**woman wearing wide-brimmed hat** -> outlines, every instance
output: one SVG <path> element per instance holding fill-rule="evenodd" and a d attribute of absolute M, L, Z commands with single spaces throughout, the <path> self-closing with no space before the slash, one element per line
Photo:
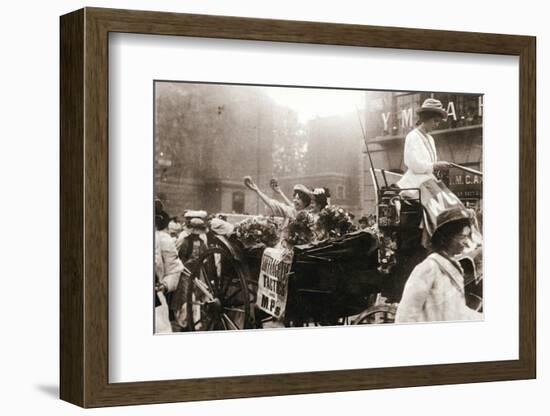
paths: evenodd
<path fill-rule="evenodd" d="M 404 158 L 404 162 L 407 168 L 406 174 L 396 183 L 401 188 L 417 188 L 424 182 L 430 179 L 436 179 L 432 172 L 436 169 L 450 166 L 448 162 L 438 160 L 437 152 L 434 140 L 430 133 L 438 127 L 441 120 L 447 119 L 447 112 L 444 110 L 440 101 L 432 98 L 427 98 L 417 112 L 419 119 L 418 125 L 405 137 Z"/>
<path fill-rule="evenodd" d="M 443 182 L 438 180 L 434 174 L 434 170 L 449 167 L 451 163 L 438 160 L 437 152 L 434 140 L 430 133 L 437 128 L 442 120 L 447 118 L 447 113 L 438 99 L 428 98 L 417 111 L 419 117 L 419 121 L 416 128 L 411 131 L 405 138 L 404 154 L 404 161 L 408 170 L 396 184 L 402 189 L 412 188 L 420 190 L 420 199 L 424 209 L 423 221 L 421 225 L 422 231 L 422 243 L 426 248 L 436 226 L 437 215 L 444 209 L 455 207 L 466 209 L 460 200 Z M 481 233 L 476 225 L 474 228 L 472 245 L 481 245 Z M 405 198 L 418 198 L 419 191 L 409 189 L 401 192 L 401 196 Z"/>
<path fill-rule="evenodd" d="M 431 238 L 431 247 L 433 251 L 425 260 L 416 266 L 407 280 L 402 297 L 396 313 L 396 322 L 460 321 L 465 320 L 479 320 L 483 318 L 482 314 L 471 309 L 466 305 L 464 271 L 455 257 L 462 253 L 470 240 L 472 231 L 471 214 L 463 209 L 455 206 L 440 213 L 437 218 L 437 226 Z"/>
<path fill-rule="evenodd" d="M 298 184 L 293 187 L 293 194 L 292 205 L 288 202 L 290 202 L 277 187 L 272 186 L 276 192 L 280 194 L 282 198 L 285 202 L 284 203 L 270 197 L 263 193 L 250 177 L 244 177 L 244 184 L 250 189 L 255 192 L 270 210 L 272 215 L 284 218 L 283 228 L 287 226 L 290 221 L 296 218 L 297 214 L 308 209 L 312 201 L 313 196 L 312 191 L 302 184 Z"/>

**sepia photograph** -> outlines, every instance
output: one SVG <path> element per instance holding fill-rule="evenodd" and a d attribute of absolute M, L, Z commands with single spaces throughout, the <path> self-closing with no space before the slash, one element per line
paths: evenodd
<path fill-rule="evenodd" d="M 301 86 L 255 85 L 159 80 L 154 81 L 154 252 L 154 333 L 161 334 L 201 331 L 245 330 L 354 325 L 476 321 L 483 321 L 483 93 L 347 89 Z"/>

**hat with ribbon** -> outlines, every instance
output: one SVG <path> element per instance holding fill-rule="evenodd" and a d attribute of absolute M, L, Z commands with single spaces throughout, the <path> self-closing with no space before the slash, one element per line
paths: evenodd
<path fill-rule="evenodd" d="M 189 228 L 194 229 L 204 229 L 206 228 L 206 224 L 205 223 L 202 219 L 198 218 L 194 218 L 190 220 L 189 224 Z"/>
<path fill-rule="evenodd" d="M 441 101 L 433 98 L 427 98 L 423 103 L 421 107 L 417 110 L 417 114 L 426 113 L 432 113 L 436 114 L 440 116 L 444 119 L 446 119 L 448 115 L 447 112 L 443 108 Z"/>
<path fill-rule="evenodd" d="M 229 235 L 233 233 L 235 226 L 230 223 L 219 218 L 213 218 L 210 223 L 210 229 L 215 233 L 221 235 Z"/>
<path fill-rule="evenodd" d="M 298 194 L 300 199 L 304 202 L 305 206 L 309 206 L 312 200 L 313 196 L 313 194 L 311 190 L 305 186 L 301 184 L 296 184 L 293 188 L 293 194 L 299 193 Z"/>
<path fill-rule="evenodd" d="M 310 189 L 305 186 L 301 184 L 296 184 L 293 188 L 293 192 L 301 192 L 309 196 L 310 197 L 312 196 L 312 192 Z"/>
<path fill-rule="evenodd" d="M 464 220 L 472 220 L 470 213 L 466 209 L 459 207 L 452 207 L 443 211 L 437 216 L 436 221 L 436 227 L 432 235 L 432 239 L 441 228 L 445 225 L 455 221 Z"/>
<path fill-rule="evenodd" d="M 207 214 L 207 212 L 203 210 L 187 210 L 184 215 L 184 218 L 188 219 L 193 218 L 198 218 L 202 219 L 206 218 Z"/>
<path fill-rule="evenodd" d="M 170 221 L 168 224 L 168 231 L 171 233 L 180 233 L 182 228 L 180 224 L 174 221 Z"/>

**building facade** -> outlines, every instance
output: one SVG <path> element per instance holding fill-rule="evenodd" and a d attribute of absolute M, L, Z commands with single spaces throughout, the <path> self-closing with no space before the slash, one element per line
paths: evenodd
<path fill-rule="evenodd" d="M 293 185 L 300 183 L 310 188 L 327 187 L 331 193 L 331 203 L 343 207 L 357 217 L 374 213 L 376 196 L 370 168 L 383 169 L 388 172 L 403 173 L 406 169 L 403 162 L 404 138 L 415 126 L 417 120 L 416 111 L 427 97 L 439 98 L 449 115 L 432 134 L 435 140 L 439 160 L 444 160 L 482 171 L 483 96 L 478 94 L 366 91 L 364 111 L 314 118 L 303 125 L 297 121 L 296 114 L 287 108 L 277 106 L 262 87 L 162 82 L 155 84 L 155 193 L 164 203 L 169 215 L 181 215 L 185 209 L 202 209 L 211 213 L 266 214 L 265 206 L 256 195 L 244 186 L 243 178 L 248 175 L 269 195 L 274 195 L 269 188 L 270 179 L 276 177 L 285 195 L 291 198 Z M 482 197 L 482 177 L 452 168 L 440 178 L 468 205 L 479 205 Z M 388 182 L 395 182 L 395 177 L 388 176 Z M 368 146 L 370 157 L 365 151 L 365 142 Z"/>
<path fill-rule="evenodd" d="M 210 213 L 262 213 L 258 197 L 246 189 L 242 178 L 249 174 L 264 189 L 273 175 L 272 153 L 275 114 L 271 102 L 259 88 L 227 85 L 162 82 L 155 85 L 155 194 L 163 201 L 166 211 L 171 215 L 180 215 L 186 210 L 205 210 Z"/>
<path fill-rule="evenodd" d="M 406 170 L 403 160 L 404 140 L 407 134 L 414 128 L 417 121 L 416 111 L 420 108 L 424 100 L 431 97 L 440 100 L 448 113 L 448 118 L 440 123 L 438 130 L 431 133 L 434 138 L 439 159 L 482 171 L 483 165 L 482 157 L 483 135 L 483 94 L 430 93 L 418 92 L 366 92 L 365 128 L 370 155 L 375 168 L 403 174 Z M 456 195 L 469 206 L 480 206 L 482 197 L 482 176 L 472 174 L 453 167 L 440 177 Z M 373 179 L 370 172 L 371 164 L 368 155 L 365 151 L 362 160 L 362 176 L 361 197 L 363 214 L 375 213 L 375 193 Z"/>

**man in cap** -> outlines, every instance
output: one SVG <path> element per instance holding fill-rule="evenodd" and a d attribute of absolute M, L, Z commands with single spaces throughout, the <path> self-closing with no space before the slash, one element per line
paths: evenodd
<path fill-rule="evenodd" d="M 204 225 L 206 222 L 207 212 L 203 210 L 186 210 L 183 216 L 184 218 L 184 226 L 179 234 L 176 239 L 175 245 L 177 250 L 179 251 L 184 240 L 192 232 L 190 224 L 193 219 L 200 219 Z M 206 233 L 200 233 L 200 237 L 206 245 L 207 243 L 208 245 Z"/>
<path fill-rule="evenodd" d="M 432 253 L 413 270 L 406 283 L 403 294 L 396 313 L 396 322 L 460 321 L 465 320 L 479 320 L 483 318 L 482 314 L 469 308 L 466 304 L 464 271 L 456 259 L 466 248 L 471 237 L 472 229 L 471 216 L 467 211 L 458 207 L 444 210 L 437 218 L 437 226 L 431 238 Z"/>
<path fill-rule="evenodd" d="M 189 222 L 189 233 L 183 239 L 178 251 L 178 255 L 187 271 L 193 271 L 200 257 L 207 249 L 207 245 L 203 238 L 206 232 L 206 224 L 204 220 L 200 218 L 192 218 Z M 183 273 L 178 286 L 172 297 L 170 304 L 170 308 L 177 323 L 181 328 L 187 327 L 187 295 L 188 281 L 189 277 L 187 273 Z"/>

